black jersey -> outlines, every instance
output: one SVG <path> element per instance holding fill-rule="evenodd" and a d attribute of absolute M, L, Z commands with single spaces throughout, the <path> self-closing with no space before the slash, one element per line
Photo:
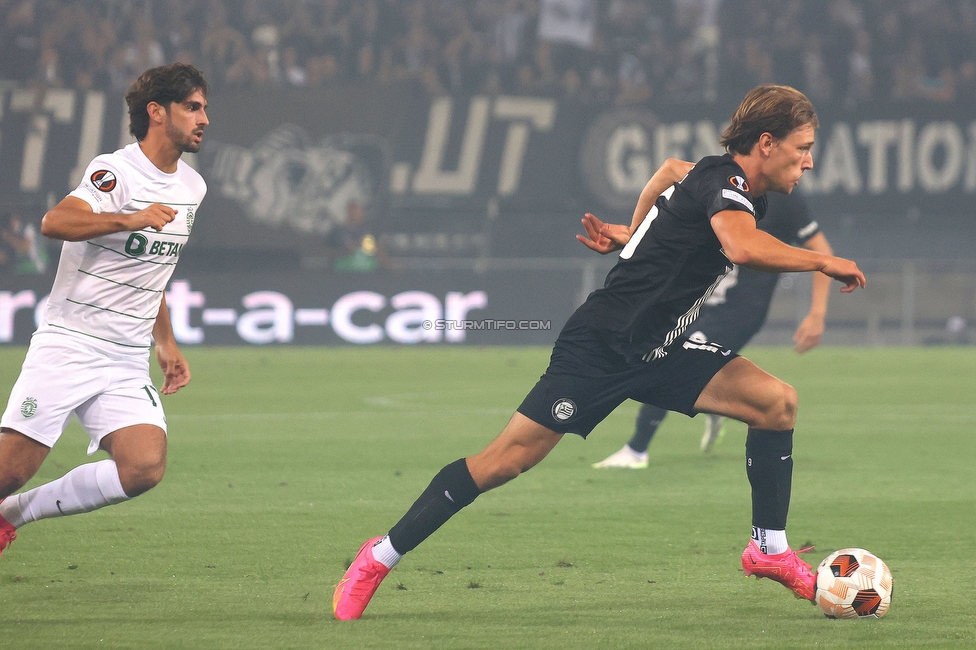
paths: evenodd
<path fill-rule="evenodd" d="M 741 210 L 761 220 L 766 210 L 766 197 L 753 198 L 743 171 L 730 155 L 704 157 L 685 177 L 662 194 L 621 252 L 618 263 L 609 272 L 604 287 L 593 292 L 575 314 L 576 321 L 605 332 L 614 346 L 627 356 L 637 355 L 645 359 L 660 358 L 667 354 L 667 346 L 676 340 L 696 317 L 702 305 L 723 276 L 733 268 L 710 224 L 711 217 L 722 210 Z"/>
<path fill-rule="evenodd" d="M 699 317 L 690 328 L 702 331 L 708 340 L 716 342 L 738 351 L 759 331 L 765 322 L 779 275 L 774 272 L 764 272 L 737 266 L 725 276 L 704 304 Z M 772 193 L 768 196 L 768 205 L 766 215 L 758 224 L 758 228 L 791 245 L 802 245 L 819 232 L 819 226 L 811 217 L 810 212 L 804 200 L 795 194 L 788 195 Z"/>

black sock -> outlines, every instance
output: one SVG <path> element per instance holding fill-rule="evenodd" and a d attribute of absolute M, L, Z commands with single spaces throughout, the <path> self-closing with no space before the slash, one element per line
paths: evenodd
<path fill-rule="evenodd" d="M 471 476 L 464 459 L 462 458 L 442 468 L 425 490 L 401 519 L 389 532 L 390 541 L 394 549 L 401 555 L 411 551 L 448 520 L 453 515 L 472 502 L 479 495 L 480 491 Z"/>
<path fill-rule="evenodd" d="M 668 411 L 659 407 L 647 404 L 642 404 L 637 417 L 635 432 L 630 440 L 627 444 L 633 450 L 641 453 L 646 452 L 652 439 L 661 423 L 666 416 Z"/>
<path fill-rule="evenodd" d="M 793 464 L 792 456 L 793 440 L 793 429 L 781 431 L 749 428 L 746 442 L 747 473 L 752 489 L 752 526 L 774 530 L 785 530 L 790 502 Z"/>

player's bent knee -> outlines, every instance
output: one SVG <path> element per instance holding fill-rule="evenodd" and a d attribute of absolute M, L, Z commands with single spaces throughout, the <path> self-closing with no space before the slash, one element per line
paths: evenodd
<path fill-rule="evenodd" d="M 162 479 L 162 473 L 155 475 L 142 475 L 137 477 L 133 477 L 127 481 L 122 481 L 123 490 L 128 497 L 132 498 L 141 495 L 150 490 L 160 483 Z"/>
<path fill-rule="evenodd" d="M 784 382 L 780 382 L 777 397 L 773 406 L 767 415 L 770 421 L 764 428 L 779 430 L 785 430 L 794 428 L 798 404 L 798 395 L 796 390 L 790 385 Z"/>
<path fill-rule="evenodd" d="M 791 385 L 783 383 L 783 406 L 784 414 L 791 420 L 791 424 L 795 419 L 798 407 L 798 393 Z"/>
<path fill-rule="evenodd" d="M 160 483 L 165 473 L 165 458 L 156 462 L 138 465 L 122 466 L 118 467 L 120 482 L 125 493 L 130 498 L 145 493 Z"/>
<path fill-rule="evenodd" d="M 7 427 L 0 429 L 0 499 L 5 498 L 20 489 L 35 475 L 51 448 Z"/>

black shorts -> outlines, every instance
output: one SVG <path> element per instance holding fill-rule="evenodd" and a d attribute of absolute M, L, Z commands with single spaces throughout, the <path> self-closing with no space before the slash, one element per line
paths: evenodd
<path fill-rule="evenodd" d="M 747 323 L 743 325 L 741 320 L 730 320 L 728 314 L 716 309 L 702 310 L 701 314 L 688 328 L 687 333 L 692 336 L 696 333 L 700 334 L 706 340 L 735 351 L 741 350 L 762 327 L 764 319 L 756 323 Z"/>
<path fill-rule="evenodd" d="M 697 413 L 693 406 L 711 378 L 738 354 L 729 349 L 709 343 L 699 343 L 683 338 L 669 346 L 667 355 L 660 359 L 646 361 L 622 355 L 608 341 L 605 333 L 584 325 L 574 324 L 571 319 L 561 332 L 554 346 L 549 367 L 518 408 L 519 412 L 535 422 L 559 433 L 575 433 L 585 437 L 623 401 L 630 399 L 693 416 Z"/>

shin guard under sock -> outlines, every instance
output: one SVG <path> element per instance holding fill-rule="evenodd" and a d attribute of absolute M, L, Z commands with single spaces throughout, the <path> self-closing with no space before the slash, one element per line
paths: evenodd
<path fill-rule="evenodd" d="M 746 442 L 747 475 L 752 488 L 752 525 L 756 527 L 777 530 L 785 530 L 790 502 L 793 464 L 792 456 L 793 440 L 793 429 L 781 431 L 749 428 Z"/>
<path fill-rule="evenodd" d="M 462 458 L 442 468 L 425 490 L 401 519 L 389 532 L 390 543 L 398 553 L 404 554 L 412 550 L 434 532 L 452 516 L 473 501 L 481 493 L 467 469 L 466 461 Z"/>
<path fill-rule="evenodd" d="M 76 467 L 60 478 L 27 491 L 6 498 L 0 506 L 0 513 L 8 522 L 17 527 L 42 519 L 88 512 L 130 499 L 123 490 L 115 461 L 106 459 Z"/>

